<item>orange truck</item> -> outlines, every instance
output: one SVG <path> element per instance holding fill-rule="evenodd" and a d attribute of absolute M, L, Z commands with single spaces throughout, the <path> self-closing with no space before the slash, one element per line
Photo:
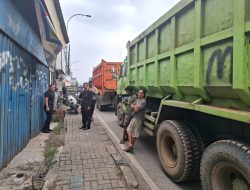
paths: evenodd
<path fill-rule="evenodd" d="M 98 94 L 96 102 L 97 110 L 98 108 L 101 112 L 102 111 L 112 106 L 113 108 L 115 105 L 116 94 L 117 88 L 117 83 L 120 72 L 120 67 L 122 63 L 123 62 L 108 62 L 104 60 L 102 60 L 100 64 L 95 67 L 94 66 L 92 78 L 93 84 L 98 90 Z"/>

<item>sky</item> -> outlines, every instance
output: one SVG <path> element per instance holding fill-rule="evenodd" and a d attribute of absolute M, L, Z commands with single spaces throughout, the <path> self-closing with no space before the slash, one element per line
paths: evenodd
<path fill-rule="evenodd" d="M 92 17 L 76 16 L 71 19 L 68 25 L 68 35 L 70 40 L 71 52 L 71 69 L 73 73 L 73 77 L 77 78 L 78 82 L 82 83 L 89 80 L 92 75 L 93 68 L 99 64 L 103 58 L 106 61 L 123 61 L 127 53 L 126 47 L 126 43 L 133 40 L 137 36 L 146 29 L 171 8 L 181 0 L 60 0 L 62 10 L 66 26 L 68 20 L 72 15 L 77 14 L 91 15 Z"/>

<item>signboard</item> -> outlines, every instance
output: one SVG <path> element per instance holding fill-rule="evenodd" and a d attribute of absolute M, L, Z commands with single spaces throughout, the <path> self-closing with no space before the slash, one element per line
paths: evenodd
<path fill-rule="evenodd" d="M 77 84 L 77 80 L 75 79 L 71 79 L 71 84 L 72 86 L 76 86 Z"/>
<path fill-rule="evenodd" d="M 67 86 L 66 88 L 68 93 L 70 93 L 74 92 L 74 93 L 78 92 L 78 90 L 77 86 Z"/>
<path fill-rule="evenodd" d="M 56 86 L 58 90 L 58 91 L 62 91 L 62 81 L 56 80 Z"/>

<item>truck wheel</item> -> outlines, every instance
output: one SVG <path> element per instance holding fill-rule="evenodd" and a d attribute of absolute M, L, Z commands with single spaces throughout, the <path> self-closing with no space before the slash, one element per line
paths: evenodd
<path fill-rule="evenodd" d="M 197 126 L 195 126 L 191 123 L 187 121 L 184 122 L 189 126 L 189 127 L 192 131 L 192 133 L 193 133 L 198 144 L 198 149 L 197 154 L 200 154 L 198 155 L 199 161 L 198 159 L 199 164 L 198 164 L 195 166 L 199 168 L 195 168 L 196 173 L 193 173 L 194 176 L 190 176 L 190 179 L 199 180 L 200 176 L 199 174 L 200 168 L 200 163 L 203 152 L 205 151 L 205 149 L 206 145 L 205 147 L 204 137 L 203 139 L 200 133 L 196 127 Z"/>
<path fill-rule="evenodd" d="M 209 146 L 205 151 L 202 157 L 201 164 L 201 181 L 203 190 L 235 190 L 233 189 L 250 190 L 250 147 L 247 145 L 237 141 L 229 140 L 222 140 L 214 143 Z"/>
<path fill-rule="evenodd" d="M 198 141 L 195 135 L 187 124 L 183 122 L 177 121 L 168 120 L 161 123 L 158 130 L 157 135 L 157 150 L 160 161 L 163 168 L 166 173 L 173 181 L 177 182 L 181 182 L 188 181 L 193 179 L 197 176 L 199 172 L 200 160 L 202 151 Z"/>
<path fill-rule="evenodd" d="M 117 114 L 118 124 L 122 127 L 123 127 L 124 117 L 124 115 L 122 111 L 122 104 L 120 101 L 117 106 Z"/>
<path fill-rule="evenodd" d="M 99 111 L 104 111 L 105 110 L 105 106 L 103 105 L 99 105 Z"/>

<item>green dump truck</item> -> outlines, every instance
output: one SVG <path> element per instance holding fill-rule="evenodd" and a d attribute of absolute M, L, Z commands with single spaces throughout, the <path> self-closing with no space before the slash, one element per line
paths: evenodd
<path fill-rule="evenodd" d="M 144 129 L 148 134 L 156 137 L 158 156 L 165 173 L 175 182 L 183 182 L 195 179 L 200 175 L 203 189 L 212 189 L 225 190 L 238 189 L 239 185 L 243 189 L 250 189 L 250 62 L 250 0 L 182 0 L 174 7 L 133 40 L 127 43 L 128 59 L 122 66 L 118 90 L 117 113 L 119 121 L 122 121 L 121 99 L 124 95 L 123 90 L 126 86 L 132 86 L 138 89 L 144 87 L 147 91 L 147 110 L 145 116 Z"/>

